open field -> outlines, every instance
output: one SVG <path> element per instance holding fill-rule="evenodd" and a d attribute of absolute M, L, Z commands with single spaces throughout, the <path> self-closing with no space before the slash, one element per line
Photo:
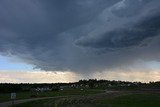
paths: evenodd
<path fill-rule="evenodd" d="M 99 94 L 86 96 L 69 97 L 59 98 L 54 98 L 42 100 L 34 101 L 26 103 L 24 103 L 14 106 L 17 107 L 53 107 L 160 107 L 160 93 L 158 92 L 133 92 L 125 91 L 127 92 L 122 91 L 124 92 L 115 92 Z"/>
<path fill-rule="evenodd" d="M 128 94 L 115 97 L 105 97 L 105 98 L 98 101 L 100 104 L 107 105 L 113 107 L 160 107 L 160 93 L 154 93 L 146 92 L 148 93 L 141 92 L 143 93 L 138 92 L 140 93 L 132 93 Z"/>
<path fill-rule="evenodd" d="M 0 106 L 6 107 L 11 106 L 12 103 L 10 97 L 10 92 L 16 92 L 17 96 L 15 102 L 15 107 L 55 107 L 88 107 L 160 107 L 160 82 L 152 82 L 148 83 L 132 82 L 118 81 L 98 80 L 94 79 L 92 80 L 80 80 L 79 82 L 73 83 L 68 83 L 46 84 L 1 84 L 0 87 Z M 46 89 L 48 90 L 43 90 Z"/>
<path fill-rule="evenodd" d="M 47 106 L 52 105 L 52 107 L 53 107 L 56 105 L 54 104 L 56 99 L 54 98 L 50 98 L 52 99 L 46 99 L 42 100 L 32 101 L 20 104 L 13 106 L 16 107 L 49 107 Z"/>
<path fill-rule="evenodd" d="M 93 94 L 102 93 L 103 91 L 104 90 L 92 89 L 86 89 L 82 90 L 78 89 L 66 89 L 68 90 L 59 91 L 43 92 L 34 93 L 32 92 L 23 92 L 17 93 L 17 96 L 16 100 L 23 99 L 27 99 L 35 97 L 39 98 L 40 97 L 49 97 L 60 96 L 75 95 L 86 95 Z M 6 94 L 1 93 L 0 96 L 0 102 L 10 101 L 10 93 L 4 93 Z"/>

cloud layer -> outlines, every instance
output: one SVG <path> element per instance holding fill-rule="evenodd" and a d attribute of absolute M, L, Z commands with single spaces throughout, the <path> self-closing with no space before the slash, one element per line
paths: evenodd
<path fill-rule="evenodd" d="M 133 64 L 136 60 L 159 61 L 160 59 L 159 55 L 160 53 L 159 49 L 160 41 L 160 0 L 87 0 L 83 1 L 77 0 L 56 0 L 52 1 L 36 0 L 16 0 L 12 1 L 6 0 L 0 0 L 0 53 L 3 55 L 11 55 L 15 56 L 25 63 L 33 64 L 38 68 L 48 71 L 58 71 L 56 70 L 64 71 L 69 70 L 75 72 L 87 72 L 102 71 L 106 69 L 110 69 L 121 66 L 127 66 Z"/>

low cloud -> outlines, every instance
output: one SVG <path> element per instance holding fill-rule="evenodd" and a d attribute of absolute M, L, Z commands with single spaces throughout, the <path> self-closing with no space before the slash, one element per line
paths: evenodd
<path fill-rule="evenodd" d="M 0 82 L 3 83 L 50 83 L 67 82 L 73 82 L 78 81 L 81 79 L 96 79 L 94 78 L 101 79 L 114 80 L 131 81 L 135 82 L 136 81 L 146 82 L 155 81 L 160 81 L 160 72 L 156 70 L 148 71 L 140 70 L 142 71 L 133 71 L 131 70 L 126 73 L 126 72 L 119 70 L 118 69 L 118 73 L 114 71 L 110 71 L 97 72 L 89 75 L 84 75 L 76 74 L 72 72 L 67 71 L 65 72 L 59 72 L 53 73 L 55 72 L 36 71 L 21 72 L 15 71 L 0 71 L 1 72 L 0 77 Z"/>
<path fill-rule="evenodd" d="M 57 72 L 57 71 L 53 73 L 54 72 L 36 71 L 29 71 L 25 72 L 11 71 L 0 71 L 1 72 L 0 77 L 0 82 L 3 83 L 51 83 L 66 82 L 74 82 L 79 80 L 78 75 L 77 75 L 74 73 L 68 71 L 64 72 Z"/>

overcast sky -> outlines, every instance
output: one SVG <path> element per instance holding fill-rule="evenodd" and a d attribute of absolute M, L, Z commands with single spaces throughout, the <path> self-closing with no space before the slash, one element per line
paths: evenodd
<path fill-rule="evenodd" d="M 0 76 L 8 75 L 16 71 L 20 71 L 24 73 L 30 72 L 35 72 L 39 71 L 39 73 L 49 72 L 54 74 L 53 77 L 59 72 L 59 78 L 62 78 L 61 73 L 66 73 L 66 78 L 75 78 L 72 80 L 67 79 L 63 81 L 74 81 L 83 78 L 99 78 L 97 72 L 101 74 L 100 78 L 111 79 L 129 80 L 133 81 L 134 80 L 144 81 L 147 79 L 142 76 L 138 77 L 137 72 L 147 75 L 147 73 L 159 77 L 160 71 L 160 18 L 160 0 L 0 0 Z M 132 73 L 132 79 L 127 77 L 122 77 L 123 73 L 127 74 Z M 160 80 L 156 77 L 149 78 L 148 76 L 147 81 Z M 115 73 L 113 78 L 106 76 L 113 73 Z M 5 78 L 4 81 L 10 81 Z M 20 82 L 24 82 L 22 78 Z M 46 79 L 51 77 L 46 76 Z M 16 76 L 11 78 L 17 78 Z M 27 80 L 31 82 L 31 79 Z M 59 79 L 60 82 L 63 79 Z M 0 82 L 4 82 L 2 79 Z M 23 75 L 24 79 L 25 75 Z M 142 79 L 135 79 L 140 78 Z"/>

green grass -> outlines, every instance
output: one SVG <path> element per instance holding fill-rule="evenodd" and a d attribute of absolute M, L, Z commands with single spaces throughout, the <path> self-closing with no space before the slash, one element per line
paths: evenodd
<path fill-rule="evenodd" d="M 47 99 L 32 101 L 20 104 L 13 106 L 14 107 L 46 107 L 50 106 L 54 107 L 55 104 L 54 103 L 55 99 L 54 99 L 50 98 L 52 99 Z"/>
<path fill-rule="evenodd" d="M 101 104 L 104 105 L 111 107 L 160 107 L 160 93 L 152 94 L 154 93 L 145 93 L 144 92 L 135 94 L 134 93 L 122 94 L 119 93 L 120 96 L 103 96 L 102 98 L 94 99 L 98 101 L 96 102 L 101 105 Z M 52 107 L 54 107 L 54 103 L 55 99 L 51 98 L 53 99 L 47 99 L 43 100 L 33 101 L 25 103 L 20 104 L 15 106 L 16 107 L 38 107 L 36 106 L 41 107 L 48 107 L 48 105 L 52 105 Z M 78 90 L 65 90 L 61 92 L 60 95 L 87 95 L 94 94 L 98 92 L 97 90 L 86 90 L 83 92 L 82 90 L 82 92 Z M 92 97 L 92 96 L 93 95 L 89 96 Z M 70 96 L 69 98 L 71 98 Z M 99 107 L 98 105 L 97 107 Z"/>
<path fill-rule="evenodd" d="M 111 106 L 112 107 L 160 107 L 160 94 L 151 94 L 147 93 L 145 94 L 135 94 L 125 95 L 113 98 L 106 98 L 100 101 L 99 102 L 99 103 Z"/>
<path fill-rule="evenodd" d="M 1 93 L 0 96 L 0 102 L 8 101 L 10 98 L 10 94 L 6 93 L 8 94 L 5 94 Z"/>
<path fill-rule="evenodd" d="M 49 97 L 60 96 L 75 95 L 84 95 L 95 94 L 104 92 L 102 90 L 94 89 L 87 89 L 83 90 L 77 89 L 65 89 L 67 90 L 59 91 L 44 92 L 40 92 L 35 96 L 40 97 Z M 21 93 L 17 93 L 17 99 L 16 97 L 17 101 L 19 99 L 27 99 L 32 97 L 30 96 L 34 94 L 30 92 L 19 92 Z M 0 94 L 0 102 L 2 102 L 9 101 L 10 99 L 10 93 L 6 93 L 8 94 Z"/>
<path fill-rule="evenodd" d="M 21 93 L 17 93 L 17 98 L 15 99 L 23 99 L 30 98 L 31 94 L 30 92 L 19 92 Z M 9 101 L 10 99 L 10 93 L 3 93 L 5 94 L 0 94 L 0 102 Z"/>

